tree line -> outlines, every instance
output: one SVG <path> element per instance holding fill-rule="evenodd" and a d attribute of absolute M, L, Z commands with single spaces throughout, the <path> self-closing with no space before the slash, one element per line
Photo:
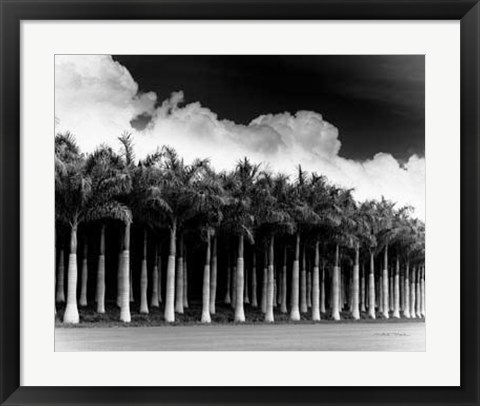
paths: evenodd
<path fill-rule="evenodd" d="M 353 191 L 330 183 L 326 177 L 316 173 L 308 173 L 298 166 L 294 178 L 270 171 L 244 157 L 231 171 L 215 171 L 207 159 L 199 159 L 187 164 L 172 147 L 163 146 L 141 160 L 135 160 L 132 136 L 126 132 L 119 137 L 119 151 L 115 152 L 110 146 L 101 145 L 92 153 L 82 154 L 73 134 L 66 132 L 55 135 L 55 167 L 56 303 L 66 302 L 63 323 L 79 323 L 78 305 L 87 306 L 88 256 L 93 249 L 88 236 L 95 233 L 95 300 L 97 313 L 105 313 L 106 281 L 115 272 L 114 284 L 108 289 L 115 292 L 122 322 L 131 322 L 130 302 L 133 298 L 132 255 L 140 259 L 139 287 L 140 297 L 140 313 L 149 313 L 149 307 L 163 307 L 165 322 L 171 322 L 188 307 L 189 291 L 201 292 L 201 322 L 209 323 L 220 299 L 233 307 L 235 322 L 245 322 L 245 305 L 261 308 L 265 322 L 274 322 L 274 307 L 289 315 L 290 320 L 299 321 L 302 313 L 316 322 L 324 317 L 340 320 L 343 309 L 355 320 L 362 316 L 374 318 L 425 317 L 425 268 L 424 264 L 425 224 L 412 216 L 412 207 L 400 207 L 386 199 L 357 202 L 352 195 Z M 106 267 L 107 249 L 115 250 L 116 262 Z M 195 263 L 187 268 L 187 250 L 195 252 Z M 109 229 L 114 230 L 118 243 L 106 243 Z M 68 255 L 66 276 L 67 294 L 65 299 L 65 251 Z M 162 275 L 162 260 L 167 255 L 166 273 Z M 189 276 L 199 282 L 197 287 L 188 282 Z M 81 252 L 79 279 L 77 251 Z M 81 251 L 77 240 L 80 234 L 83 243 Z"/>

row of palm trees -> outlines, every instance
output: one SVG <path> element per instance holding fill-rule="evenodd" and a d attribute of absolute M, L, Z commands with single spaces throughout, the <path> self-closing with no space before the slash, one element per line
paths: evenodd
<path fill-rule="evenodd" d="M 389 200 L 355 202 L 351 190 L 330 184 L 324 176 L 305 172 L 299 165 L 295 179 L 263 169 L 245 158 L 231 171 L 215 172 L 207 160 L 198 159 L 188 164 L 171 148 L 164 146 L 142 160 L 135 161 L 131 134 L 124 133 L 119 139 L 121 149 L 118 154 L 109 146 L 101 145 L 91 154 L 83 154 L 69 132 L 55 136 L 55 184 L 57 252 L 56 281 L 56 302 L 66 301 L 63 322 L 79 323 L 78 301 L 81 307 L 87 305 L 88 261 L 94 251 L 96 267 L 95 294 L 96 312 L 105 313 L 106 282 L 115 277 L 115 292 L 122 322 L 131 322 L 130 302 L 133 298 L 132 264 L 139 260 L 140 313 L 149 313 L 149 307 L 158 307 L 164 302 L 164 321 L 175 322 L 176 313 L 182 314 L 199 281 L 202 307 L 200 322 L 209 323 L 220 299 L 233 307 L 235 322 L 245 322 L 245 304 L 262 309 L 265 322 L 274 322 L 274 307 L 296 321 L 308 313 L 314 322 L 327 315 L 340 321 L 342 309 L 358 320 L 363 312 L 370 318 L 425 317 L 424 223 L 412 216 L 410 207 L 397 208 Z M 77 236 L 83 241 L 80 291 L 78 295 Z M 67 281 L 67 296 L 64 295 L 64 251 L 68 252 Z M 121 235 L 115 243 L 106 241 L 108 235 Z M 166 273 L 162 275 L 162 259 L 167 259 Z M 116 262 L 105 260 L 113 255 L 117 256 Z"/>

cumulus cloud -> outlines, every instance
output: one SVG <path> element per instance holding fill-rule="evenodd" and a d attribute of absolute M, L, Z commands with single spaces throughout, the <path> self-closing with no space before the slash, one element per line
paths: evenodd
<path fill-rule="evenodd" d="M 384 196 L 399 203 L 413 205 L 417 217 L 425 219 L 425 159 L 414 155 L 402 166 L 392 155 L 380 152 L 368 160 L 360 162 L 341 157 L 341 136 L 337 128 L 317 112 L 305 111 L 261 115 L 245 125 L 226 120 L 220 120 L 215 112 L 197 102 L 185 104 L 183 91 L 174 92 L 167 100 L 158 102 L 155 92 L 139 93 L 138 85 L 127 69 L 109 56 L 73 56 L 62 55 L 55 58 L 55 113 L 60 121 L 57 130 L 70 130 L 75 134 L 82 150 L 89 152 L 101 143 L 118 146 L 117 137 L 124 131 L 130 131 L 134 136 L 137 158 L 142 157 L 164 144 L 172 145 L 187 161 L 199 157 L 208 157 L 217 169 L 231 169 L 238 160 L 245 156 L 288 174 L 292 174 L 299 163 L 307 170 L 323 174 L 336 184 L 355 189 L 355 197 L 360 200 Z M 133 128 L 131 122 L 137 117 L 152 117 L 143 130 Z"/>

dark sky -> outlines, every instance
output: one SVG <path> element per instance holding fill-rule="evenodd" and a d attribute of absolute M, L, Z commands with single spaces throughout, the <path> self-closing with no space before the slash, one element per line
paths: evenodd
<path fill-rule="evenodd" d="M 263 56 L 113 56 L 128 69 L 143 91 L 156 91 L 160 103 L 174 91 L 184 90 L 186 103 L 198 101 L 204 106 L 218 114 L 219 118 L 246 124 L 259 115 L 269 113 L 295 112 L 299 110 L 311 110 L 322 114 L 324 118 L 339 129 L 342 145 L 340 156 L 352 159 L 370 159 L 376 152 L 389 152 L 401 162 L 414 153 L 423 157 L 425 145 L 424 102 L 425 67 L 424 56 L 397 55 L 391 56 L 315 56 L 309 55 Z"/>

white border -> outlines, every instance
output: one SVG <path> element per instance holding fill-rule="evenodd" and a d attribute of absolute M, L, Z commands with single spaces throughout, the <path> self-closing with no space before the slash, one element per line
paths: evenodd
<path fill-rule="evenodd" d="M 42 22 L 24 21 L 21 26 L 22 53 L 21 62 L 22 137 L 21 196 L 22 257 L 21 272 L 21 385 L 27 385 L 304 385 L 460 385 L 459 307 L 460 239 L 460 31 L 458 22 L 117 22 Z M 54 96 L 53 57 L 55 53 L 145 54 L 426 54 L 426 62 L 427 258 L 427 351 L 423 353 L 318 352 L 194 353 L 127 352 L 121 353 L 55 353 L 53 329 L 53 250 L 54 187 L 53 178 L 53 138 Z"/>

